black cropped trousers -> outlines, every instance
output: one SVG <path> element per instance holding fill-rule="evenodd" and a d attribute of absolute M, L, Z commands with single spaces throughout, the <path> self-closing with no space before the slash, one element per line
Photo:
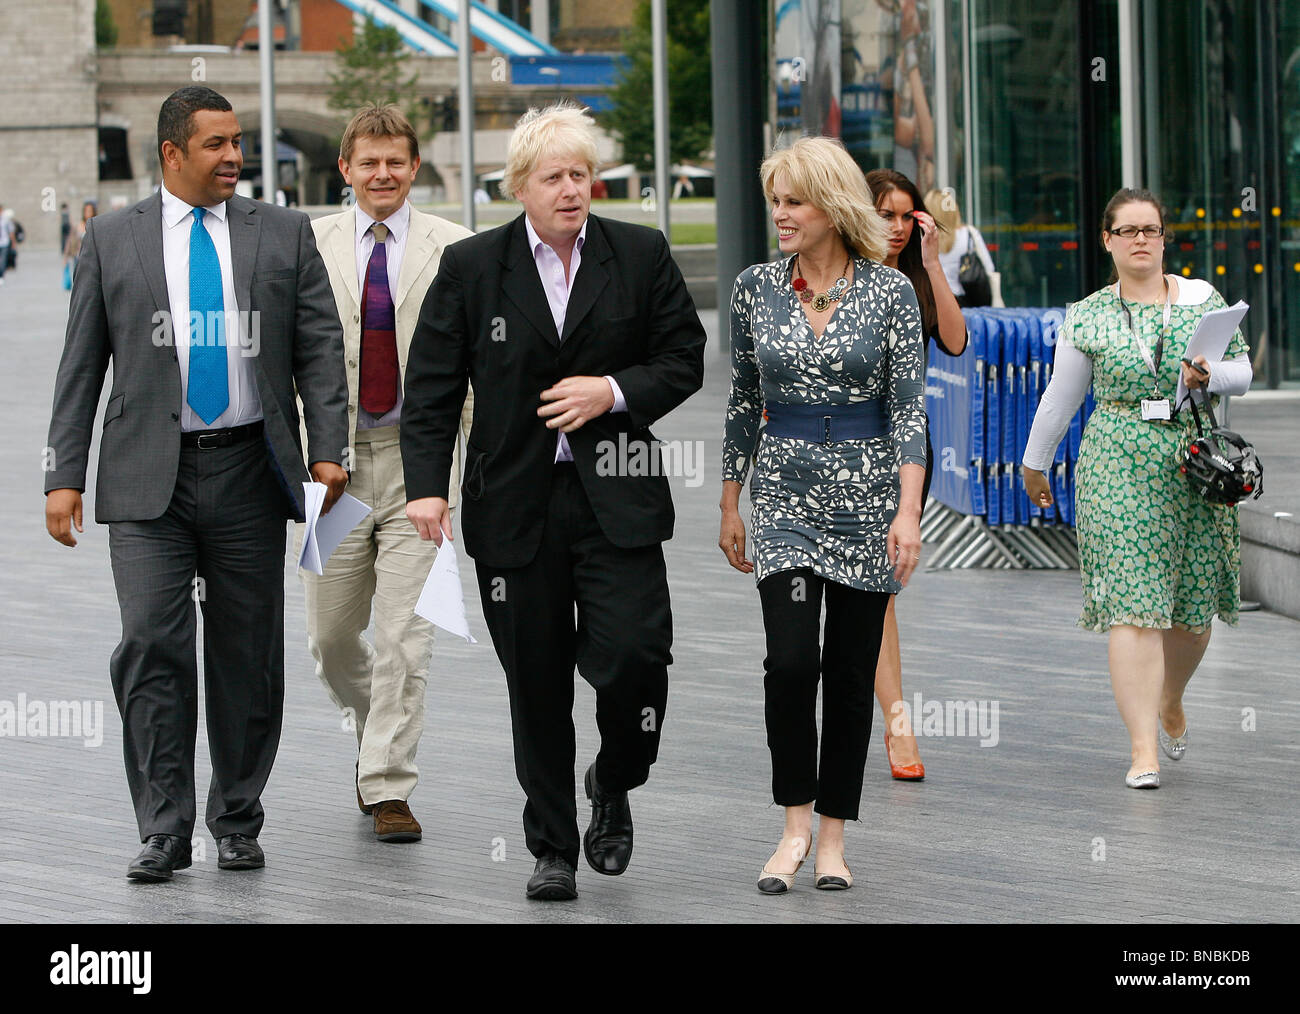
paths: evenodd
<path fill-rule="evenodd" d="M 764 678 L 766 729 L 772 761 L 772 792 L 775 803 L 794 807 L 815 801 L 816 813 L 849 821 L 857 819 L 874 709 L 874 681 L 889 593 L 857 590 L 822 578 L 809 568 L 798 568 L 769 575 L 758 584 L 765 628 L 767 653 Z M 822 724 L 819 756 L 816 704 L 819 681 L 822 686 Z M 822 623 L 822 602 L 826 605 L 824 629 Z"/>

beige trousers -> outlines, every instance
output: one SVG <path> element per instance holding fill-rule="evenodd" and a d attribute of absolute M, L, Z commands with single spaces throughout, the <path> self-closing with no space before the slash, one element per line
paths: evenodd
<path fill-rule="evenodd" d="M 433 541 L 423 541 L 405 514 L 406 498 L 397 426 L 357 431 L 354 443 L 354 465 L 347 491 L 373 508 L 371 512 L 341 543 L 327 562 L 323 577 L 300 570 L 305 587 L 309 647 L 316 661 L 316 671 L 335 705 L 354 723 L 359 746 L 359 788 L 364 803 L 408 799 L 417 782 L 416 752 L 422 730 L 426 681 L 433 640 L 433 626 L 412 611 L 437 552 Z M 373 614 L 376 634 L 373 647 L 364 635 Z M 296 544 L 303 538 L 300 524 Z"/>

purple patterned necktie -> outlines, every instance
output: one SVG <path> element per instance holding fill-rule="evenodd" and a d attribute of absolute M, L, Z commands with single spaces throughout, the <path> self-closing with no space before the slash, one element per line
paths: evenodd
<path fill-rule="evenodd" d="M 375 238 L 373 251 L 368 263 L 363 294 L 360 378 L 360 406 L 371 416 L 380 417 L 391 411 L 397 400 L 400 380 L 395 331 L 395 310 L 389 287 L 385 240 L 389 230 L 383 224 L 375 223 L 369 227 Z"/>

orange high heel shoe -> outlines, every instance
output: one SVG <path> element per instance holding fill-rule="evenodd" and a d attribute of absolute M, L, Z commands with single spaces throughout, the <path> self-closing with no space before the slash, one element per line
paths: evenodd
<path fill-rule="evenodd" d="M 920 762 L 905 766 L 898 766 L 893 761 L 889 735 L 887 731 L 884 735 L 887 756 L 890 766 L 892 777 L 898 780 L 912 780 L 917 781 L 924 780 L 925 774 L 924 764 Z"/>

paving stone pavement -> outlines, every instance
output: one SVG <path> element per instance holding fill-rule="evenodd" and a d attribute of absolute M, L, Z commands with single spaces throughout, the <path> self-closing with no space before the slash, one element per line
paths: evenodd
<path fill-rule="evenodd" d="M 0 288 L 0 343 L 6 362 L 0 527 L 5 573 L 0 591 L 0 702 L 78 700 L 103 709 L 102 743 L 68 737 L 0 736 L 0 922 L 709 922 L 1292 922 L 1300 915 L 1295 841 L 1300 803 L 1299 623 L 1268 613 L 1245 614 L 1238 629 L 1220 625 L 1186 699 L 1192 740 L 1184 761 L 1163 763 L 1164 786 L 1156 793 L 1126 790 L 1127 739 L 1108 686 L 1105 639 L 1073 626 L 1081 603 L 1076 573 L 921 572 L 899 600 L 906 698 L 997 704 L 996 736 L 923 736 L 924 783 L 891 780 L 876 719 L 859 822 L 847 830 L 847 855 L 858 882 L 849 893 L 816 892 L 807 866 L 790 896 L 762 897 L 753 882 L 780 834 L 781 811 L 770 805 L 762 694 L 762 627 L 753 579 L 730 571 L 716 545 L 720 437 L 728 380 L 725 360 L 711 347 L 704 390 L 655 428 L 661 438 L 700 442 L 702 474 L 673 478 L 679 526 L 666 550 L 677 628 L 662 754 L 648 785 L 632 794 L 637 840 L 632 866 L 620 879 L 578 869 L 580 899 L 570 904 L 528 903 L 522 889 L 532 867 L 519 824 L 523 798 L 514 778 L 506 687 L 487 637 L 472 575 L 464 574 L 470 621 L 484 643 L 472 646 L 438 634 L 413 809 L 426 830 L 419 845 L 380 845 L 352 800 L 354 741 L 318 683 L 305 646 L 302 585 L 286 563 L 286 710 L 281 749 L 265 798 L 267 869 L 249 873 L 218 872 L 214 844 L 200 826 L 205 855 L 168 885 L 137 886 L 122 876 L 138 845 L 121 761 L 121 734 L 106 667 L 120 631 L 103 528 L 89 521 L 76 551 L 57 546 L 43 531 L 40 461 L 67 312 L 56 256 L 33 251 Z M 597 747 L 592 694 L 580 680 L 577 700 L 578 776 Z M 210 776 L 201 722 L 197 784 Z"/>

